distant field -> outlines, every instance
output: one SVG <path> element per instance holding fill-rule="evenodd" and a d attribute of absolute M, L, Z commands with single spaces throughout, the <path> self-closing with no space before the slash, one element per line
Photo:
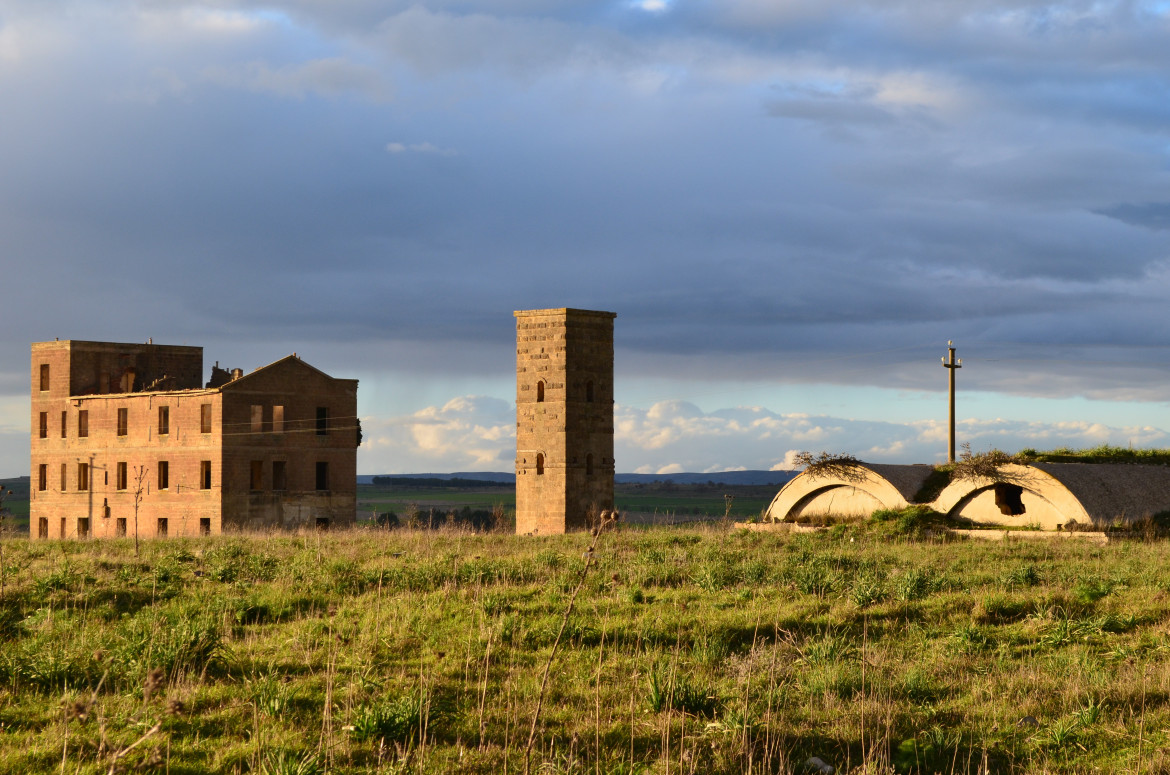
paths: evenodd
<path fill-rule="evenodd" d="M 655 484 L 620 484 L 615 486 L 615 499 L 618 510 L 624 513 L 636 513 L 689 519 L 700 518 L 720 519 L 725 515 L 727 504 L 723 495 L 732 495 L 730 517 L 737 519 L 758 516 L 780 488 L 770 486 L 726 486 Z M 496 487 L 480 489 L 454 488 L 405 488 L 360 484 L 358 488 L 358 520 L 371 520 L 373 513 L 392 512 L 400 516 L 413 507 L 423 511 L 433 509 L 439 511 L 464 509 L 490 511 L 500 503 L 510 515 L 515 511 L 515 491 L 509 487 Z"/>

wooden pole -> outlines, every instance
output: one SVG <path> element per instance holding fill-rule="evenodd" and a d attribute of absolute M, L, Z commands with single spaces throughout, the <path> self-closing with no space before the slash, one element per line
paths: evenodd
<path fill-rule="evenodd" d="M 949 359 L 943 357 L 942 364 L 949 371 L 949 424 L 948 447 L 948 463 L 954 463 L 956 458 L 955 453 L 956 446 L 955 433 L 955 371 L 961 367 L 961 359 L 956 359 L 955 355 L 956 349 L 951 341 L 948 341 Z"/>

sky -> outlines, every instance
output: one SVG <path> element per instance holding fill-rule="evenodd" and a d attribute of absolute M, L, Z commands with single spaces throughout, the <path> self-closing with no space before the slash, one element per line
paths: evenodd
<path fill-rule="evenodd" d="M 359 474 L 513 469 L 515 310 L 566 306 L 615 311 L 615 437 L 617 470 L 641 473 L 786 468 L 799 450 L 845 453 L 876 462 L 938 462 L 946 457 L 946 342 L 958 347 L 958 439 L 972 450 L 1170 444 L 1170 1 L 928 0 L 556 0 L 206 0 L 0 0 L 0 475 L 29 471 L 29 343 L 57 338 L 201 345 L 210 364 L 253 369 L 293 352 L 336 377 L 357 378 L 365 441 L 358 453 Z"/>

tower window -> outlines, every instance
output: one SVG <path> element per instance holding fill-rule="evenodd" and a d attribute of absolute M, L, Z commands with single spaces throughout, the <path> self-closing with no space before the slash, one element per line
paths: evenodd
<path fill-rule="evenodd" d="M 544 474 L 545 462 L 545 457 L 543 453 L 538 453 L 536 457 L 536 473 L 538 476 Z"/>
<path fill-rule="evenodd" d="M 545 402 L 545 382 L 542 380 L 537 382 L 536 389 L 536 402 Z"/>
<path fill-rule="evenodd" d="M 67 438 L 67 429 L 68 413 L 66 409 L 61 412 L 61 425 L 60 434 L 61 438 Z"/>
<path fill-rule="evenodd" d="M 158 435 L 169 435 L 169 406 L 158 406 Z"/>
<path fill-rule="evenodd" d="M 128 408 L 119 408 L 117 411 L 117 436 L 126 436 L 128 433 Z"/>
<path fill-rule="evenodd" d="M 43 439 L 48 437 L 48 412 L 39 412 L 39 438 Z"/>
<path fill-rule="evenodd" d="M 329 419 L 329 413 L 327 407 L 317 407 L 316 412 L 316 435 L 328 435 Z"/>
<path fill-rule="evenodd" d="M 38 471 L 38 490 L 43 491 L 47 490 L 47 479 L 48 475 L 47 470 L 47 464 L 39 464 Z"/>
<path fill-rule="evenodd" d="M 326 461 L 320 461 L 316 463 L 316 489 L 319 491 L 325 491 L 329 490 L 329 463 Z"/>
<path fill-rule="evenodd" d="M 50 364 L 40 364 L 40 383 L 39 387 L 40 391 L 48 391 L 50 388 Z"/>

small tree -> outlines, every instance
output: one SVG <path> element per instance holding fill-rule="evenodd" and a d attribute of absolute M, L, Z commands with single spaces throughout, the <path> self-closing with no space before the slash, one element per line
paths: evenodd
<path fill-rule="evenodd" d="M 142 502 L 146 486 L 145 482 L 149 469 L 145 466 L 139 465 L 134 467 L 134 480 L 135 484 L 134 495 L 134 527 L 135 557 L 139 558 L 139 541 L 138 518 L 140 505 Z"/>

